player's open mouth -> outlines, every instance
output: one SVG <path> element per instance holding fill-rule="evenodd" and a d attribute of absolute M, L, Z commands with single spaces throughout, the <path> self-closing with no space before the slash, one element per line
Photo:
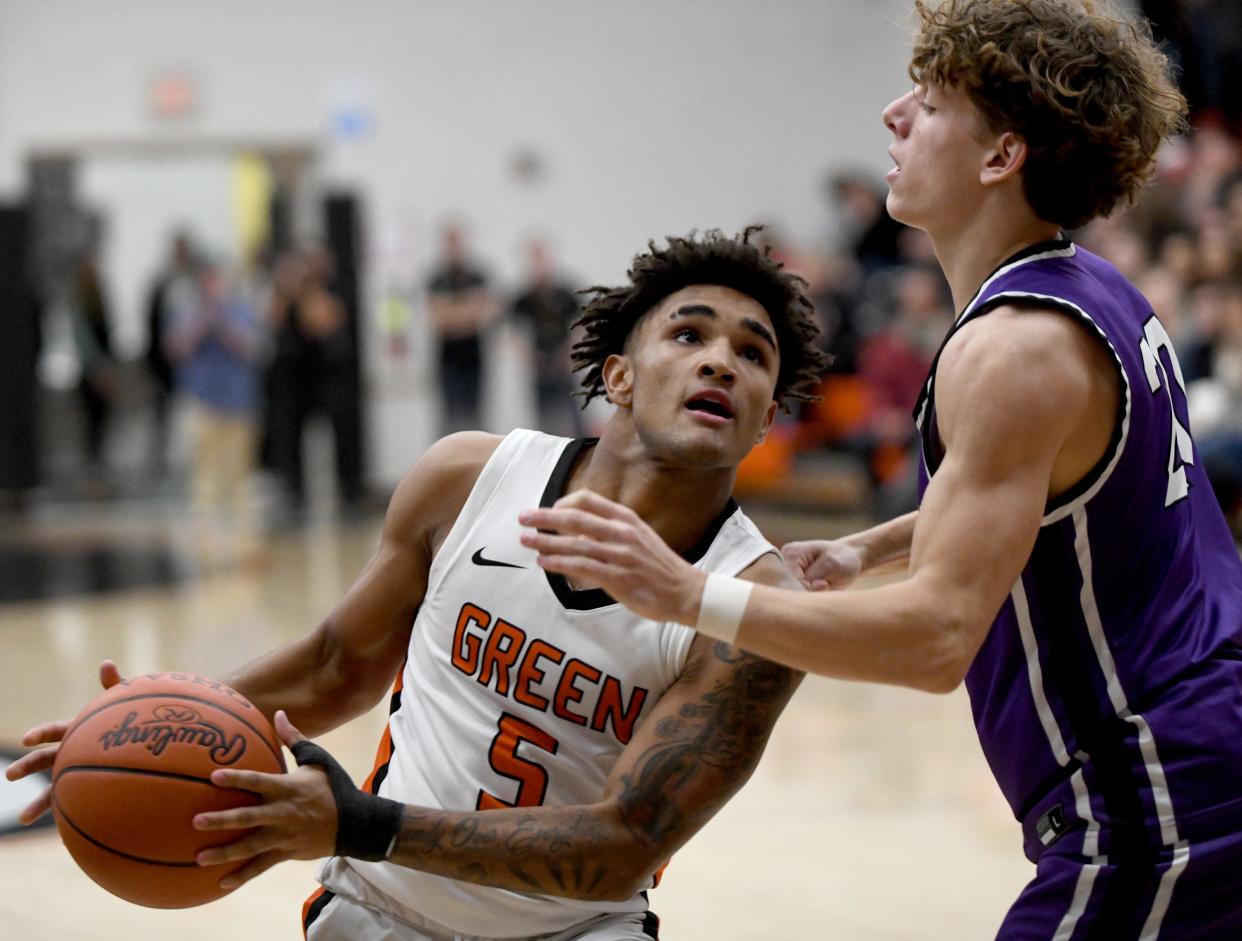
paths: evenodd
<path fill-rule="evenodd" d="M 728 395 L 722 392 L 712 390 L 698 393 L 689 399 L 686 403 L 685 408 L 714 424 L 721 422 L 731 421 L 734 417 L 734 413 L 731 401 Z"/>

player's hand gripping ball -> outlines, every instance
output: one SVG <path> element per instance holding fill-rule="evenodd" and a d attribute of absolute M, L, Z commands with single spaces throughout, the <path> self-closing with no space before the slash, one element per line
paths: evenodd
<path fill-rule="evenodd" d="M 113 686 L 85 707 L 66 732 L 53 766 L 53 812 L 62 840 L 81 869 L 104 889 L 128 901 L 154 908 L 181 908 L 201 905 L 227 893 L 218 886 L 224 875 L 245 865 L 245 861 L 201 868 L 194 859 L 200 850 L 244 837 L 250 831 L 202 832 L 191 825 L 195 814 L 261 803 L 259 794 L 212 785 L 211 772 L 220 768 L 279 773 L 286 770 L 280 743 L 265 716 L 236 691 L 211 678 L 181 673 L 159 673 L 135 677 Z"/>

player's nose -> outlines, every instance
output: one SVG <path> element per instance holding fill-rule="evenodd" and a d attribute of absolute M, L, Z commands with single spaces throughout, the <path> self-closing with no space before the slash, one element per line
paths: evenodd
<path fill-rule="evenodd" d="M 889 103 L 882 112 L 882 119 L 885 126 L 897 137 L 904 137 L 908 129 L 908 107 L 913 98 L 913 91 L 910 91 Z"/>
<path fill-rule="evenodd" d="M 736 379 L 736 368 L 731 355 L 713 345 L 705 350 L 698 366 L 698 375 L 702 378 L 712 378 L 730 384 Z"/>

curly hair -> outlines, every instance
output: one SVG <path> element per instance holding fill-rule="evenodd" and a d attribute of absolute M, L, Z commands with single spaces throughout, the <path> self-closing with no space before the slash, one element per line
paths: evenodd
<path fill-rule="evenodd" d="M 580 292 L 592 296 L 574 326 L 583 328 L 583 337 L 571 348 L 574 372 L 585 371 L 581 379 L 583 404 L 604 393 L 603 364 L 609 355 L 622 353 L 629 337 L 641 318 L 667 296 L 692 285 L 716 285 L 731 288 L 754 299 L 768 313 L 776 334 L 780 363 L 774 397 L 787 412 L 789 401 L 816 401 L 813 391 L 831 359 L 818 346 L 820 331 L 804 278 L 782 271 L 783 265 L 772 258 L 770 245 L 761 249 L 749 240 L 764 227 L 749 226 L 740 234 L 731 238 L 718 229 L 707 230 L 700 239 L 694 232 L 685 237 L 667 237 L 667 247 L 658 249 L 654 240 L 648 242 L 648 251 L 635 257 L 627 274 L 630 284 L 620 287 L 595 286 Z"/>
<path fill-rule="evenodd" d="M 1156 152 L 1166 138 L 1185 130 L 1186 102 L 1171 78 L 1168 59 L 1154 44 L 1147 20 L 1126 18 L 1096 0 L 945 0 L 934 5 L 926 0 L 914 0 L 921 23 L 909 69 L 913 82 L 946 85 L 962 89 L 979 109 L 991 133 L 1011 131 L 1023 137 L 1029 151 L 1023 170 L 1024 195 L 1039 218 L 1074 229 L 1099 216 L 1108 216 L 1120 201 L 1132 202 L 1153 169 Z"/>

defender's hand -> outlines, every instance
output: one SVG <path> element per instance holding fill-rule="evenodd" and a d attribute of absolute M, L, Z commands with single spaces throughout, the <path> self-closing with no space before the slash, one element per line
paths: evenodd
<path fill-rule="evenodd" d="M 64 720 L 41 725 L 29 730 L 22 736 L 22 744 L 27 747 L 40 746 L 9 765 L 5 772 L 6 780 L 16 781 L 36 772 L 49 770 L 53 765 L 62 740 L 74 720 Z M 51 808 L 51 787 L 49 786 L 20 813 L 18 820 L 23 825 L 29 825 L 38 819 Z M 112 660 L 104 660 L 100 667 L 100 681 L 105 691 L 123 680 L 116 665 Z"/>
<path fill-rule="evenodd" d="M 284 774 L 218 769 L 211 774 L 211 781 L 217 786 L 251 791 L 263 796 L 263 804 L 195 815 L 193 825 L 198 830 L 235 830 L 257 828 L 254 832 L 231 843 L 201 851 L 196 862 L 205 866 L 250 859 L 250 864 L 222 879 L 221 888 L 232 889 L 252 879 L 281 861 L 292 859 L 317 859 L 334 855 L 338 817 L 337 808 L 325 772 L 317 766 L 302 766 Z M 289 747 L 307 739 L 290 723 L 284 711 L 276 711 L 274 726 L 281 740 Z"/>
<path fill-rule="evenodd" d="M 782 547 L 781 554 L 793 573 L 806 588 L 813 591 L 844 588 L 853 583 L 863 569 L 863 560 L 860 552 L 845 540 L 791 542 Z"/>
<path fill-rule="evenodd" d="M 643 617 L 692 625 L 696 622 L 705 575 L 681 558 L 631 509 L 584 489 L 558 500 L 553 507 L 526 511 L 520 515 L 520 522 L 530 529 L 521 535 L 522 544 L 539 552 L 538 563 L 544 568 L 587 585 L 602 587 L 609 595 Z"/>

